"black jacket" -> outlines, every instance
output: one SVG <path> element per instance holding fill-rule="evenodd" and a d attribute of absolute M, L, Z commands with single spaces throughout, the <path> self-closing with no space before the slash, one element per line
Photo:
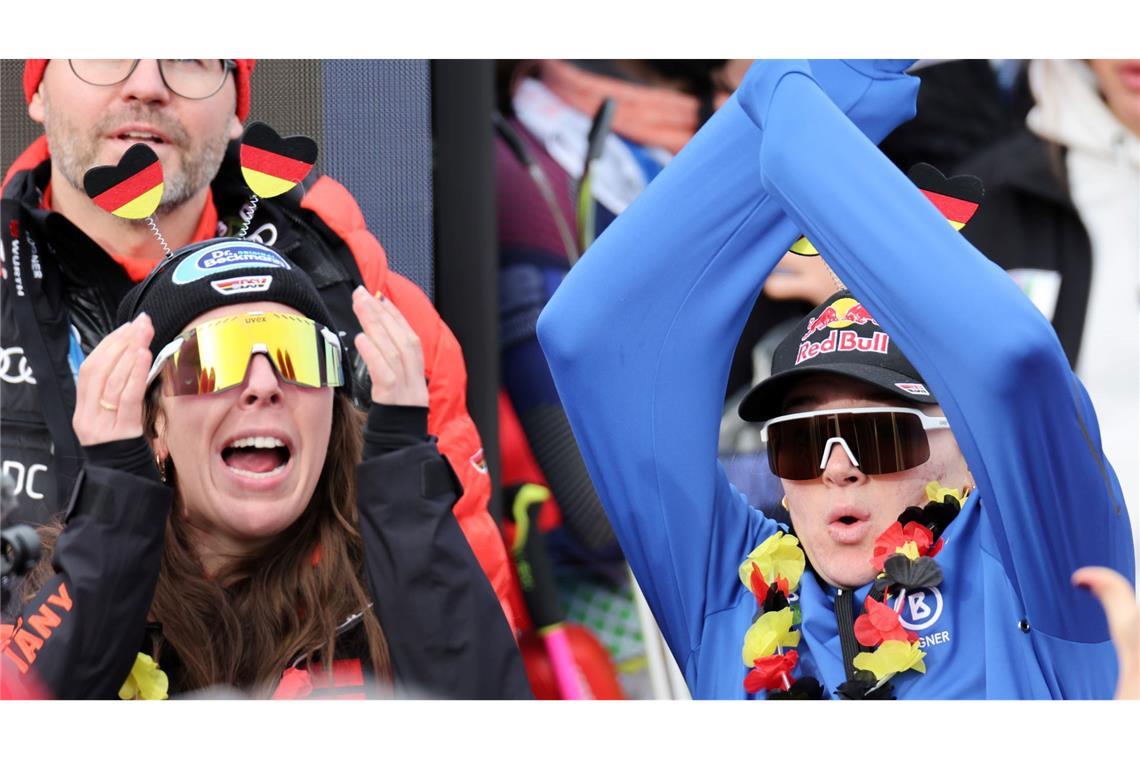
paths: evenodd
<path fill-rule="evenodd" d="M 527 698 L 531 696 L 520 654 L 497 599 L 450 509 L 462 490 L 449 465 L 426 434 L 426 409 L 412 438 L 379 421 L 394 408 L 375 405 L 369 415 L 365 460 L 357 467 L 359 526 L 362 535 L 369 593 L 388 642 L 399 695 L 440 698 Z M 115 698 L 148 635 L 147 617 L 156 587 L 172 490 L 160 482 L 148 453 L 135 467 L 102 467 L 98 447 L 89 447 L 90 462 L 83 467 L 68 507 L 67 522 L 51 559 L 56 573 L 22 609 L 11 636 L 3 642 L 5 659 L 32 674 L 37 685 L 56 698 Z M 365 658 L 361 626 L 347 623 L 338 639 L 338 663 Z M 176 659 L 167 664 L 167 646 L 159 663 L 172 679 L 170 693 L 178 693 Z M 336 691 L 337 696 L 362 694 L 368 685 L 352 681 Z M 132 444 L 147 450 L 141 438 Z M 377 439 L 399 444 L 395 449 Z"/>
<path fill-rule="evenodd" d="M 1088 235 L 1070 196 L 1064 174 L 1065 161 L 1063 149 L 1045 142 L 1026 128 L 1017 133 L 962 164 L 955 173 L 976 175 L 983 181 L 985 196 L 975 216 L 962 231 L 968 240 L 989 258 L 1006 270 L 1025 268 L 1054 271 L 1060 274 L 1060 286 L 1052 322 L 1071 365 L 1077 366 L 1090 290 L 1092 271 L 1091 245 Z"/>

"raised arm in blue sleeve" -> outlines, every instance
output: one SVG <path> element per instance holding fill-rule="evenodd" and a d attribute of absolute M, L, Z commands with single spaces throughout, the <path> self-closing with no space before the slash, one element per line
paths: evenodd
<path fill-rule="evenodd" d="M 1134 579 L 1131 533 L 1121 491 L 1101 449 L 1096 418 L 1086 393 L 1073 374 L 1051 327 L 1007 275 L 957 234 L 911 184 L 834 104 L 807 65 L 768 65 L 762 87 L 753 89 L 747 112 L 763 132 L 759 160 L 763 186 L 822 252 L 825 258 L 901 347 L 939 398 L 978 487 L 989 532 L 982 548 L 1001 561 L 1037 631 L 1072 641 L 1103 641 L 1107 636 L 1105 620 L 1092 596 L 1071 588 L 1070 573 L 1084 565 L 1107 565 Z"/>
<path fill-rule="evenodd" d="M 739 100 L 757 83 L 751 72 L 738 92 L 596 242 L 558 290 L 538 321 L 539 336 L 583 456 L 619 539 L 670 646 L 692 686 L 697 677 L 689 656 L 700 644 L 705 618 L 728 604 L 736 591 L 735 564 L 776 527 L 751 509 L 727 481 L 716 462 L 717 434 L 731 354 L 763 280 L 799 233 L 761 186 L 755 157 L 760 148 L 760 132 L 743 111 Z M 831 61 L 816 64 L 816 73 L 828 91 L 876 141 L 912 114 L 917 83 L 892 67 Z"/>

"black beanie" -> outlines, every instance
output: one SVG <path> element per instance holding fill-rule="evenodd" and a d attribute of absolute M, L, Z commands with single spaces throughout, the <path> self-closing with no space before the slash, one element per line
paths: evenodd
<path fill-rule="evenodd" d="M 199 315 L 216 308 L 236 303 L 262 301 L 277 302 L 291 307 L 318 323 L 332 328 L 331 317 L 311 279 L 308 275 L 273 249 L 254 241 L 237 238 L 216 238 L 182 247 L 161 262 L 147 278 L 128 293 L 119 306 L 117 321 L 121 324 L 133 319 L 143 310 L 150 316 L 155 332 L 150 348 L 154 355 L 177 336 Z"/>

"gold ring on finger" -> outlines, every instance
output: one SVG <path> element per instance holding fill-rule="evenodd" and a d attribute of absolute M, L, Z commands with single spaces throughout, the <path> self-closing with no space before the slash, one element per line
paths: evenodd
<path fill-rule="evenodd" d="M 98 402 L 100 407 L 106 410 L 111 411 L 118 411 L 118 406 L 100 398 Z"/>

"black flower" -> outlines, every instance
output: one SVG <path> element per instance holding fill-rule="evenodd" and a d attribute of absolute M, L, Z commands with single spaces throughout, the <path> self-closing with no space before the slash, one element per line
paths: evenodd
<path fill-rule="evenodd" d="M 836 692 L 841 698 L 849 700 L 893 700 L 898 698 L 894 695 L 893 687 L 889 682 L 875 689 L 875 682 L 851 681 L 846 681 L 837 688 Z"/>
<path fill-rule="evenodd" d="M 921 508 L 917 506 L 909 506 L 896 520 L 904 526 L 911 522 L 918 522 L 925 525 L 925 511 Z"/>
<path fill-rule="evenodd" d="M 950 495 L 946 495 L 943 501 L 929 501 L 925 507 L 910 506 L 897 518 L 898 522 L 904 526 L 911 522 L 917 522 L 930 530 L 935 540 L 937 540 L 960 511 L 960 505 L 957 499 Z"/>
<path fill-rule="evenodd" d="M 770 585 L 762 606 L 764 612 L 777 611 L 789 607 L 786 595 L 774 584 Z"/>
<path fill-rule="evenodd" d="M 908 590 L 933 587 L 942 583 L 943 577 L 941 569 L 931 557 L 920 557 L 916 560 L 912 560 L 905 556 L 896 554 L 884 561 L 884 572 L 888 581 L 894 586 L 901 586 Z"/>
<path fill-rule="evenodd" d="M 825 698 L 821 684 L 814 677 L 805 677 L 796 681 L 789 690 L 769 691 L 766 699 L 775 700 L 816 700 Z"/>
<path fill-rule="evenodd" d="M 961 507 L 957 499 L 952 496 L 947 495 L 942 502 L 929 502 L 924 509 L 925 517 L 924 525 L 931 529 L 936 540 L 946 528 L 955 518 L 959 514 Z"/>

